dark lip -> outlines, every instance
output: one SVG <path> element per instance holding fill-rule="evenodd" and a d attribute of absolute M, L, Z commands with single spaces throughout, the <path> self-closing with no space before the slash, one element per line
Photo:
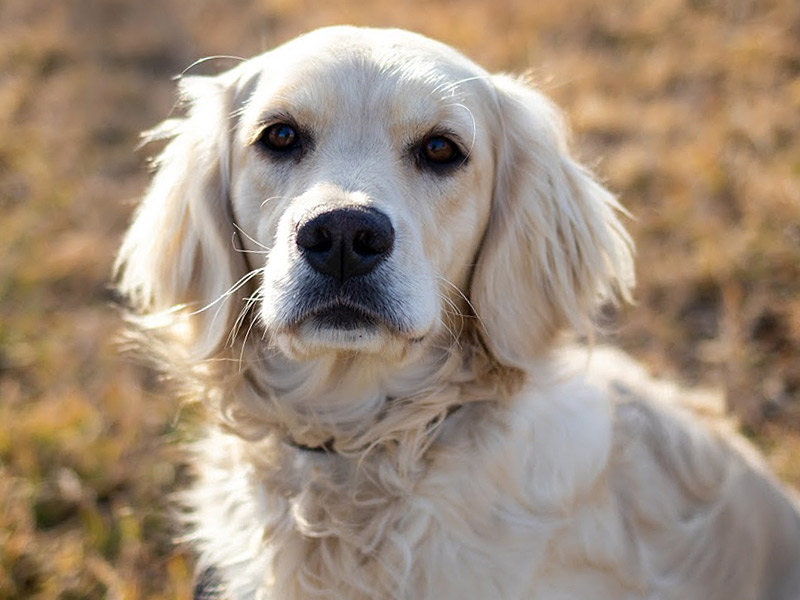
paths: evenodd
<path fill-rule="evenodd" d="M 327 327 L 343 330 L 350 330 L 376 326 L 380 323 L 370 315 L 360 310 L 342 306 L 337 306 L 317 311 L 311 314 L 309 318 L 313 318 L 318 323 Z"/>
<path fill-rule="evenodd" d="M 334 329 L 349 330 L 371 327 L 376 327 L 382 325 L 391 326 L 386 317 L 359 304 L 344 300 L 338 300 L 313 308 L 296 319 L 294 325 L 297 326 L 312 319 L 320 325 Z"/>

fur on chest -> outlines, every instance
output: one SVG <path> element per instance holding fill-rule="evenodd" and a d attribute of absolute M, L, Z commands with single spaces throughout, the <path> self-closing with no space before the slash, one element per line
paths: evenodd
<path fill-rule="evenodd" d="M 290 446 L 276 435 L 254 443 L 214 431 L 199 447 L 199 480 L 189 495 L 194 536 L 204 564 L 215 566 L 231 584 L 227 591 L 234 598 L 350 598 L 531 598 L 535 584 L 543 590 L 562 567 L 575 573 L 575 563 L 586 569 L 587 576 L 574 578 L 569 587 L 597 581 L 596 573 L 625 558 L 623 544 L 608 539 L 622 534 L 622 523 L 613 523 L 615 512 L 602 482 L 610 448 L 610 423 L 601 404 L 588 405 L 577 387 L 559 403 L 538 403 L 535 395 L 510 406 L 475 404 L 452 414 L 423 458 L 409 471 L 400 471 L 392 448 L 376 448 L 359 457 L 313 452 Z M 585 540 L 579 530 L 593 533 Z"/>

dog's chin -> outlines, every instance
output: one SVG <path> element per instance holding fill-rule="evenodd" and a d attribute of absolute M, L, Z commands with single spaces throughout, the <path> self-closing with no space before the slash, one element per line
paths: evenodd
<path fill-rule="evenodd" d="M 389 322 L 368 313 L 342 307 L 333 307 L 307 316 L 295 326 L 282 329 L 273 338 L 280 350 L 292 360 L 307 360 L 333 354 L 356 354 L 379 357 L 394 361 L 405 360 L 416 353 L 422 346 L 430 327 L 421 332 L 407 332 Z"/>

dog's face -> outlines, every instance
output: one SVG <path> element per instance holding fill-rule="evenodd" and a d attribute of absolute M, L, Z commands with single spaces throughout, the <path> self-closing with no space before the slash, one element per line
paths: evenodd
<path fill-rule="evenodd" d="M 436 333 L 442 320 L 442 298 L 450 300 L 465 284 L 489 217 L 493 184 L 494 152 L 490 120 L 492 102 L 485 74 L 442 46 L 407 34 L 387 33 L 354 30 L 322 33 L 289 44 L 260 58 L 262 73 L 245 108 L 234 144 L 231 196 L 234 217 L 246 234 L 268 248 L 261 287 L 260 319 L 282 349 L 293 356 L 304 357 L 330 351 L 387 352 L 395 356 Z M 250 251 L 257 252 L 260 248 L 243 235 Z"/>
<path fill-rule="evenodd" d="M 252 306 L 264 339 L 295 360 L 333 353 L 368 354 L 396 362 L 444 335 L 457 338 L 462 313 L 474 317 L 486 345 L 499 362 L 519 367 L 544 348 L 562 324 L 582 324 L 600 297 L 626 291 L 631 282 L 628 240 L 615 217 L 615 200 L 567 155 L 557 113 L 540 94 L 509 78 L 490 75 L 446 46 L 411 33 L 341 27 L 310 33 L 215 78 L 191 78 L 182 87 L 193 108 L 162 157 L 160 170 L 122 249 L 122 289 L 146 312 L 182 304 L 212 309 L 190 314 L 201 355 L 211 355 L 234 330 L 244 305 L 231 290 L 247 272 L 261 275 Z"/>

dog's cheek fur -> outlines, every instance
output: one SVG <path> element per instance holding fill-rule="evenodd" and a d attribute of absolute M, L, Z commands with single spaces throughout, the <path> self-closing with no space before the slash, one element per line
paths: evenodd
<path fill-rule="evenodd" d="M 518 81 L 504 76 L 495 76 L 494 80 L 498 93 L 498 118 L 503 136 L 497 143 L 497 169 L 491 219 L 478 260 L 471 287 L 471 296 L 482 325 L 485 343 L 498 361 L 505 365 L 522 369 L 550 348 L 554 335 L 567 324 L 585 333 L 591 332 L 591 318 L 601 300 L 629 299 L 629 289 L 633 286 L 632 242 L 616 216 L 622 209 L 611 193 L 594 180 L 591 174 L 569 157 L 560 113 L 545 97 Z"/>

